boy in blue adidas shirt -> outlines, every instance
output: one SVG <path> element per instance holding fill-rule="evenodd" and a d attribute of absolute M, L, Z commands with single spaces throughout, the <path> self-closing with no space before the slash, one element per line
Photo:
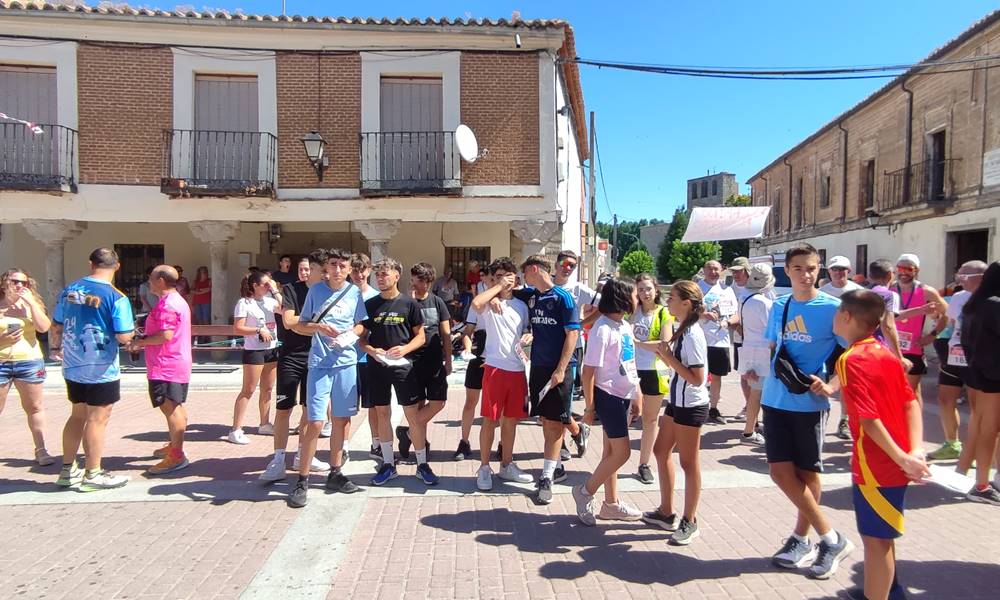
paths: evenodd
<path fill-rule="evenodd" d="M 773 358 L 770 376 L 765 381 L 762 398 L 765 447 L 771 478 L 799 510 L 793 533 L 771 560 L 776 566 L 792 569 L 810 565 L 808 575 L 818 579 L 828 579 L 834 574 L 842 558 L 854 548 L 851 542 L 832 528 L 819 507 L 822 465 L 821 453 L 829 396 L 839 389 L 839 382 L 835 376 L 829 385 L 825 384 L 826 362 L 837 346 L 833 328 L 833 318 L 840 304 L 838 299 L 815 288 L 820 266 L 818 253 L 811 245 L 801 244 L 786 251 L 785 270 L 792 284 L 792 294 L 778 299 L 773 304 L 765 333 L 774 353 L 782 346 L 795 365 L 814 382 L 809 392 L 794 394 L 775 375 Z M 814 548 L 807 537 L 811 526 L 819 536 L 821 541 Z"/>
<path fill-rule="evenodd" d="M 572 373 L 573 359 L 580 327 L 577 309 L 572 295 L 561 287 L 555 286 L 551 275 L 552 264 L 541 255 L 532 255 L 521 266 L 525 283 L 534 288 L 534 294 L 528 297 L 529 315 L 533 338 L 531 350 L 529 380 L 530 414 L 541 418 L 544 440 L 542 473 L 538 481 L 537 501 L 542 505 L 552 502 L 552 484 L 566 478 L 564 469 L 557 470 L 564 426 L 571 421 Z M 545 394 L 540 393 L 548 386 Z"/>
<path fill-rule="evenodd" d="M 72 283 L 63 290 L 56 304 L 50 336 L 50 352 L 53 359 L 62 361 L 62 369 L 72 410 L 63 431 L 63 466 L 56 484 L 63 487 L 79 485 L 82 492 L 121 487 L 128 483 L 129 477 L 114 475 L 101 469 L 106 425 L 113 406 L 120 398 L 119 346 L 132 340 L 134 328 L 133 311 L 128 297 L 111 284 L 119 265 L 118 255 L 109 248 L 98 248 L 89 255 L 91 274 Z M 85 471 L 78 467 L 76 457 L 82 441 L 85 449 Z"/>

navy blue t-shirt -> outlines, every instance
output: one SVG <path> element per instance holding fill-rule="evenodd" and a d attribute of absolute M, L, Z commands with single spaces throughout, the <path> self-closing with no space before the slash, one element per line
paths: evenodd
<path fill-rule="evenodd" d="M 536 291 L 527 298 L 533 339 L 530 358 L 533 365 L 545 367 L 554 367 L 558 365 L 562 353 L 567 331 L 580 330 L 579 313 L 572 295 L 558 285 L 545 292 Z M 571 359 L 570 366 L 576 361 Z"/>

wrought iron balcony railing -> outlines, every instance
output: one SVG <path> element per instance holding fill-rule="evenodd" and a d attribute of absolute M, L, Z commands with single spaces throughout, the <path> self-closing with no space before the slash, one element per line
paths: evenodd
<path fill-rule="evenodd" d="M 171 196 L 258 196 L 273 197 L 275 189 L 275 169 L 277 142 L 275 135 L 265 132 L 248 132 L 193 130 L 175 130 L 164 130 L 164 164 L 160 191 Z"/>
<path fill-rule="evenodd" d="M 928 160 L 911 166 L 908 185 L 910 194 L 906 194 L 907 184 L 906 168 L 884 173 L 883 193 L 877 204 L 878 212 L 926 202 L 941 202 L 953 199 L 955 192 L 953 168 L 961 159 L 940 159 L 938 160 Z"/>
<path fill-rule="evenodd" d="M 364 132 L 360 134 L 361 192 L 367 195 L 394 194 L 459 194 L 461 189 L 460 156 L 454 140 L 454 133 L 450 131 L 430 131 L 426 132 Z"/>
<path fill-rule="evenodd" d="M 76 162 L 77 156 L 77 131 L 66 126 L 41 124 L 42 133 L 36 134 L 21 123 L 0 123 L 0 190 L 50 191 L 77 192 Z"/>

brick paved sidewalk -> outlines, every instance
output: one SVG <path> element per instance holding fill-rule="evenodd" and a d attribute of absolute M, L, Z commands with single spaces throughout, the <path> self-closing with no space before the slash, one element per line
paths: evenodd
<path fill-rule="evenodd" d="M 375 463 L 367 458 L 368 426 L 359 418 L 351 444 L 352 460 L 344 471 L 366 489 L 355 496 L 324 495 L 320 476 L 314 476 L 309 506 L 296 512 L 283 503 L 292 480 L 265 487 L 255 480 L 272 453 L 272 438 L 250 434 L 251 445 L 237 446 L 224 442 L 236 391 L 197 386 L 188 403 L 191 420 L 187 448 L 192 467 L 167 477 L 147 478 L 142 472 L 155 462 L 149 454 L 166 440 L 161 414 L 150 407 L 141 386 L 132 386 L 115 408 L 108 431 L 105 467 L 132 476 L 132 482 L 123 489 L 85 494 L 54 488 L 58 465 L 43 468 L 33 465 L 31 442 L 14 392 L 0 421 L 0 435 L 5 442 L 0 461 L 0 525 L 9 537 L 0 560 L 0 596 L 34 598 L 249 598 L 400 597 L 581 597 L 626 594 L 644 597 L 824 598 L 860 581 L 860 549 L 847 560 L 836 578 L 823 584 L 771 568 L 767 559 L 790 529 L 793 511 L 768 479 L 762 450 L 738 445 L 739 425 L 705 428 L 702 445 L 704 490 L 700 512 L 702 537 L 687 549 L 667 546 L 665 533 L 634 523 L 585 528 L 576 524 L 569 492 L 599 461 L 601 430 L 596 427 L 588 455 L 568 461 L 569 482 L 555 486 L 556 502 L 543 508 L 530 501 L 531 485 L 499 484 L 488 494 L 477 493 L 473 477 L 479 461 L 452 462 L 450 457 L 458 441 L 463 389 L 453 384 L 447 406 L 431 429 L 432 463 L 443 484 L 429 489 L 413 477 L 413 464 L 400 465 L 401 477 L 382 489 L 367 485 Z M 935 488 L 925 487 L 911 491 L 907 536 L 900 543 L 901 579 L 924 598 L 982 598 L 999 572 L 1000 543 L 992 533 L 998 518 L 995 507 L 970 504 Z M 829 436 L 824 503 L 833 522 L 858 543 L 850 505 L 847 444 Z M 534 475 L 541 469 L 541 427 L 528 422 L 519 426 L 516 460 Z M 61 427 L 70 407 L 56 385 L 47 385 L 48 449 L 59 455 Z M 623 497 L 645 509 L 656 505 L 657 490 L 635 480 L 636 451 L 619 479 Z M 741 404 L 738 388 L 727 381 L 723 412 L 734 413 Z M 930 404 L 926 429 L 932 438 L 939 429 Z M 258 409 L 252 401 L 247 423 L 256 423 Z M 638 449 L 638 430 L 632 432 L 633 448 Z M 478 449 L 476 426 L 471 446 Z"/>

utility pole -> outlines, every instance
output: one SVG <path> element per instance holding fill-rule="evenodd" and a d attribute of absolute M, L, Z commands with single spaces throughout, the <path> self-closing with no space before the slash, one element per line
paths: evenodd
<path fill-rule="evenodd" d="M 613 268 L 610 272 L 617 275 L 618 265 L 618 256 L 619 252 L 618 243 L 618 219 L 617 214 L 613 214 L 613 239 L 612 243 L 613 251 Z"/>
<path fill-rule="evenodd" d="M 590 110 L 589 151 L 589 214 L 588 222 L 589 268 L 589 284 L 595 287 L 597 283 L 597 259 L 598 247 L 596 221 L 595 166 L 595 142 L 596 138 L 595 123 L 595 112 Z"/>

